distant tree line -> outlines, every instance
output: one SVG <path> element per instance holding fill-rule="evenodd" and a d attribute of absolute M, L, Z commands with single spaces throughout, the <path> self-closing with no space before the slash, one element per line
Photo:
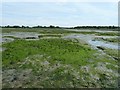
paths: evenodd
<path fill-rule="evenodd" d="M 28 26 L 16 26 L 18 25 L 12 26 L 9 25 L 5 26 L 0 26 L 3 28 L 31 28 Z"/>
<path fill-rule="evenodd" d="M 31 27 L 29 26 L 16 26 L 18 25 L 12 26 L 8 25 L 6 26 L 0 26 L 0 27 L 5 28 L 61 28 L 58 26 L 52 26 L 54 25 L 46 26 L 38 26 L 40 25 Z"/>
<path fill-rule="evenodd" d="M 54 25 L 46 26 L 41 26 L 37 25 L 39 26 L 34 26 L 31 28 L 61 28 L 58 26 L 52 26 Z"/>
<path fill-rule="evenodd" d="M 120 28 L 120 27 L 116 26 L 83 26 L 69 27 L 62 27 L 50 25 L 51 26 L 38 26 L 40 25 L 31 27 L 29 26 L 16 26 L 18 25 L 12 26 L 8 25 L 6 26 L 0 26 L 0 27 L 5 28 L 60 28 L 73 29 L 116 29 Z"/>
<path fill-rule="evenodd" d="M 117 26 L 76 26 L 78 27 L 74 27 L 74 29 L 82 29 L 86 28 L 91 29 L 89 28 L 96 29 L 117 29 L 119 27 Z"/>

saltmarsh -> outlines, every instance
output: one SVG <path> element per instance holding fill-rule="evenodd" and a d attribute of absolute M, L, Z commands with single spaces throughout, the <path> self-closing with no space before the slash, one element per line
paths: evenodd
<path fill-rule="evenodd" d="M 87 32 L 86 33 L 86 29 L 83 29 L 83 31 L 78 31 L 80 30 L 76 31 L 72 30 L 74 31 L 68 31 L 67 29 L 59 28 L 2 28 L 2 33 L 6 33 L 17 32 L 36 32 L 42 34 L 74 34 L 72 33 L 79 34 L 94 34 L 99 36 L 103 35 L 101 36 L 118 36 L 119 35 L 117 31 L 113 32 L 104 32 L 104 29 L 103 32 L 99 32 L 91 31 Z M 109 31 L 108 29 L 107 31 Z M 84 30 L 85 32 L 83 32 Z"/>
<path fill-rule="evenodd" d="M 117 87 L 117 79 L 118 75 L 117 71 L 118 67 L 117 65 L 117 61 L 112 59 L 108 56 L 100 52 L 93 49 L 88 45 L 81 42 L 75 39 L 71 40 L 71 39 L 66 40 L 59 38 L 55 39 L 51 38 L 47 39 L 42 39 L 35 41 L 18 40 L 18 39 L 12 42 L 3 44 L 3 46 L 7 49 L 2 52 L 3 78 L 3 87 L 29 87 L 27 88 L 34 87 L 40 88 L 43 87 L 49 87 L 47 88 L 54 87 L 105 87 L 103 88 L 112 87 Z"/>
<path fill-rule="evenodd" d="M 15 63 L 22 60 L 28 56 L 38 54 L 46 54 L 47 56 L 51 56 L 53 58 L 53 62 L 54 60 L 58 60 L 64 63 L 67 63 L 75 65 L 77 64 L 78 65 L 84 65 L 86 64 L 88 59 L 93 57 L 91 57 L 95 51 L 96 50 L 93 50 L 88 46 L 83 45 L 79 43 L 74 42 L 71 40 L 55 39 L 42 39 L 38 41 L 33 41 L 17 40 L 16 41 L 9 43 L 5 44 L 2 46 L 7 48 L 3 53 L 3 64 L 5 67 L 9 66 L 9 68 L 14 66 L 15 65 L 16 65 Z M 13 64 L 10 64 L 11 63 Z"/>

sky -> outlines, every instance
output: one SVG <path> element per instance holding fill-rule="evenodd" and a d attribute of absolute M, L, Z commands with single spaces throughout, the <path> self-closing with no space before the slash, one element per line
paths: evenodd
<path fill-rule="evenodd" d="M 89 26 L 94 25 L 99 26 L 118 25 L 118 3 L 116 2 L 5 2 L 3 3 L 2 4 L 2 15 L 1 14 L 2 18 L 2 25 L 18 25 L 33 26 L 37 25 L 46 26 L 52 25 L 65 27 L 78 26 Z"/>

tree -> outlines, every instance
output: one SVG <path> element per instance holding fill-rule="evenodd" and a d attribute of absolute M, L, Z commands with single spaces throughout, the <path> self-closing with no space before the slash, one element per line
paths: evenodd
<path fill-rule="evenodd" d="M 55 28 L 55 26 L 50 25 L 49 28 Z"/>

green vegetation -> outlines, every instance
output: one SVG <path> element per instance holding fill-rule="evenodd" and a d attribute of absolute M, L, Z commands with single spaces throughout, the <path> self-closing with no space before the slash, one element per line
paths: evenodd
<path fill-rule="evenodd" d="M 47 87 L 49 88 L 52 87 L 99 87 L 105 88 L 110 87 L 117 87 L 117 81 L 116 81 L 118 76 L 117 71 L 117 61 L 115 61 L 109 57 L 105 55 L 104 55 L 97 51 L 93 49 L 89 46 L 75 39 L 71 40 L 65 40 L 58 38 L 59 39 L 55 39 L 51 38 L 53 39 L 41 39 L 37 41 L 16 40 L 12 42 L 3 44 L 3 45 L 6 49 L 3 53 L 2 62 L 3 60 L 3 87 L 31 87 L 33 88 L 38 87 L 36 88 Z M 107 68 L 105 63 L 109 63 L 110 66 Z"/>
<path fill-rule="evenodd" d="M 99 47 L 99 49 L 101 49 L 107 54 L 104 54 L 104 53 L 91 48 L 86 42 L 82 40 L 75 39 L 51 38 L 54 37 L 61 37 L 68 34 L 93 34 L 97 35 L 114 36 L 119 34 L 113 32 L 103 33 L 94 32 L 68 31 L 63 28 L 61 28 L 50 26 L 50 28 L 46 27 L 47 28 L 39 27 L 30 28 L 24 27 L 18 27 L 14 26 L 17 28 L 3 28 L 3 33 L 7 33 L 16 32 L 28 32 L 35 32 L 39 34 L 39 36 L 38 37 L 30 36 L 29 35 L 22 39 L 20 39 L 14 36 L 3 36 L 3 38 L 14 38 L 14 41 L 6 43 L 5 44 L 4 42 L 2 46 L 6 49 L 2 52 L 2 60 L 3 80 L 2 85 L 4 89 L 4 87 L 11 88 L 11 87 L 18 88 L 18 87 L 29 88 L 75 88 L 73 87 L 80 88 L 88 88 L 92 87 L 97 88 L 109 88 L 118 87 L 117 84 L 118 72 L 117 74 L 118 66 L 118 55 L 117 50 L 108 49 Z M 37 38 L 37 40 L 28 41 L 25 39 L 35 39 Z M 107 41 L 116 42 L 116 40 L 105 40 Z M 49 39 L 45 38 L 47 37 L 51 37 Z M 21 37 L 19 38 L 22 38 L 22 34 Z"/>
<path fill-rule="evenodd" d="M 96 32 L 92 31 L 93 32 L 88 32 L 84 31 L 86 32 L 81 31 L 83 32 L 79 31 L 69 31 L 62 28 L 3 28 L 2 31 L 4 33 L 17 32 L 36 32 L 42 34 L 74 34 L 72 33 L 79 34 L 93 34 L 101 36 L 101 35 L 108 36 L 118 36 L 118 32 L 108 32 L 102 33 L 98 32 L 100 33 Z"/>
<path fill-rule="evenodd" d="M 116 60 L 120 59 L 119 58 L 118 54 L 119 50 L 106 48 L 104 47 L 98 46 L 97 48 L 101 49 L 102 50 L 108 55 L 112 57 Z"/>
<path fill-rule="evenodd" d="M 2 31 L 4 33 L 17 32 L 36 32 L 42 34 L 61 34 L 74 33 L 78 33 L 74 31 L 69 31 L 59 28 L 3 28 Z"/>
<path fill-rule="evenodd" d="M 114 58 L 114 59 L 119 60 L 118 51 L 120 50 L 117 50 L 105 48 L 104 52 L 105 50 L 105 54 L 106 53 Z"/>
<path fill-rule="evenodd" d="M 54 39 L 42 39 L 38 41 L 29 41 L 21 40 L 17 40 L 8 44 L 5 44 L 2 46 L 7 48 L 8 49 L 3 52 L 3 65 L 8 65 L 10 68 L 10 63 L 16 63 L 16 62 L 21 60 L 30 55 L 38 54 L 42 54 L 44 53 L 48 55 L 49 56 L 53 57 L 53 59 L 63 61 L 61 62 L 68 63 L 80 63 L 82 62 L 82 65 L 87 63 L 86 62 L 86 61 L 81 61 L 85 59 L 86 59 L 86 60 L 91 57 L 91 56 L 94 51 L 95 50 L 92 50 L 86 46 L 80 45 L 78 43 L 69 41 L 70 40 Z M 12 65 L 11 65 L 12 67 L 14 66 Z M 10 53 L 11 52 L 13 53 Z"/>

